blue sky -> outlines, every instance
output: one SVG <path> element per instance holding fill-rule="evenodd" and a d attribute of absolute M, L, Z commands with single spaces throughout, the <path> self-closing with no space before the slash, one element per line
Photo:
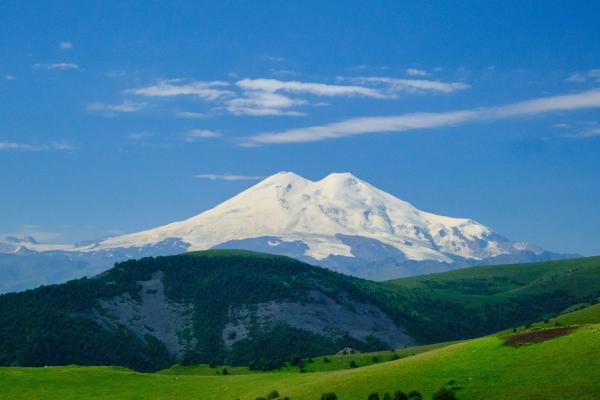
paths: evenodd
<path fill-rule="evenodd" d="M 421 208 L 439 214 L 472 218 L 515 240 L 531 241 L 553 251 L 600 254 L 600 44 L 599 3 L 539 1 L 524 5 L 517 1 L 459 2 L 232 2 L 222 1 L 120 2 L 3 1 L 0 5 L 0 165 L 2 176 L 0 234 L 32 234 L 45 241 L 70 242 L 152 227 L 199 213 L 255 183 L 258 178 L 288 169 L 313 180 L 335 171 L 347 171 Z"/>

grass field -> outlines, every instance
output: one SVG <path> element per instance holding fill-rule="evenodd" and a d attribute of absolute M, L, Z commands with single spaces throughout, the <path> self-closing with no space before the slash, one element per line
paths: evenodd
<path fill-rule="evenodd" d="M 550 317 L 544 321 L 476 339 L 373 353 L 363 353 L 344 356 L 330 355 L 303 361 L 304 373 L 296 366 L 287 365 L 278 371 L 256 372 L 244 367 L 177 366 L 155 373 L 141 373 L 119 367 L 86 367 L 76 366 L 33 368 L 10 367 L 0 368 L 0 399 L 121 400 L 153 399 L 204 400 L 254 400 L 276 389 L 282 397 L 293 399 L 318 400 L 324 392 L 335 392 L 340 400 L 366 400 L 369 393 L 419 390 L 427 399 L 441 387 L 454 387 L 461 400 L 499 399 L 524 400 L 545 399 L 591 400 L 600 398 L 600 303 L 586 307 L 582 304 L 571 307 L 574 311 Z M 527 277 L 516 269 L 512 278 L 509 267 L 485 267 L 474 277 L 475 270 L 465 270 L 398 281 L 388 284 L 409 287 L 417 287 L 462 302 L 471 302 L 474 311 L 482 307 L 482 299 L 501 304 L 511 297 L 547 293 L 546 286 L 555 287 L 559 279 L 567 295 L 576 291 L 588 292 L 591 301 L 598 267 L 598 257 L 551 265 L 543 264 L 526 271 Z M 352 360 L 358 368 L 349 368 Z M 227 368 L 229 374 L 223 376 L 223 368 Z"/>
<path fill-rule="evenodd" d="M 513 347 L 504 345 L 505 336 L 496 335 L 445 346 L 398 360 L 378 363 L 360 368 L 308 373 L 293 371 L 283 371 L 222 376 L 197 374 L 190 370 L 183 374 L 172 373 L 137 373 L 123 368 L 97 367 L 0 368 L 0 398 L 5 399 L 200 399 L 206 400 L 253 399 L 274 390 L 293 399 L 320 399 L 321 393 L 334 391 L 338 398 L 352 400 L 365 399 L 372 391 L 391 392 L 400 389 L 406 391 L 416 389 L 429 398 L 434 391 L 446 385 L 460 388 L 458 394 L 460 399 L 600 399 L 600 325 L 581 325 L 571 333 L 539 343 Z"/>

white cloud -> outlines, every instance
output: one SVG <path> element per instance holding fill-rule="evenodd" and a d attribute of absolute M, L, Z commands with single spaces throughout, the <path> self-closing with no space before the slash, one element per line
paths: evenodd
<path fill-rule="evenodd" d="M 180 118 L 191 119 L 200 119 L 205 118 L 208 116 L 206 114 L 197 112 L 181 111 L 176 111 L 174 115 Z"/>
<path fill-rule="evenodd" d="M 407 69 L 406 70 L 406 74 L 410 76 L 426 76 L 430 74 L 427 71 L 419 69 L 411 68 Z"/>
<path fill-rule="evenodd" d="M 199 174 L 194 176 L 195 178 L 202 179 L 213 180 L 236 181 L 253 180 L 257 180 L 264 179 L 264 176 L 257 176 L 235 175 L 231 175 L 227 174 L 223 175 L 217 174 Z"/>
<path fill-rule="evenodd" d="M 223 136 L 220 132 L 209 130 L 198 129 L 194 129 L 184 133 L 184 137 L 186 142 L 192 142 L 200 139 L 204 139 L 217 138 Z"/>
<path fill-rule="evenodd" d="M 78 69 L 79 65 L 78 64 L 70 63 L 55 63 L 51 64 L 34 64 L 34 68 L 44 69 L 51 70 L 71 70 Z"/>
<path fill-rule="evenodd" d="M 600 127 L 598 128 L 594 128 L 582 131 L 582 132 L 576 134 L 566 135 L 565 136 L 565 137 L 577 139 L 583 139 L 595 137 L 599 137 L 600 135 Z"/>
<path fill-rule="evenodd" d="M 155 134 L 151 132 L 136 132 L 128 135 L 127 136 L 128 139 L 134 141 L 139 141 L 150 137 L 155 136 Z"/>
<path fill-rule="evenodd" d="M 288 75 L 286 76 L 296 75 L 297 73 L 296 71 L 287 69 L 269 69 L 269 72 L 276 75 Z"/>
<path fill-rule="evenodd" d="M 73 48 L 73 44 L 70 42 L 65 41 L 61 41 L 59 44 L 59 48 L 65 50 L 69 50 Z"/>
<path fill-rule="evenodd" d="M 585 82 L 589 81 L 600 82 L 600 69 L 592 69 L 585 72 L 581 73 L 576 73 L 572 74 L 568 79 L 567 77 L 567 81 L 574 82 Z"/>
<path fill-rule="evenodd" d="M 418 129 L 427 129 L 448 126 L 454 126 L 474 121 L 499 119 L 540 114 L 556 111 L 565 111 L 589 108 L 600 108 L 600 89 L 575 94 L 547 97 L 514 103 L 502 106 L 434 113 L 415 113 L 384 117 L 370 117 L 354 118 L 339 122 L 323 125 L 292 129 L 284 131 L 271 133 L 265 133 L 253 136 L 241 143 L 242 146 L 248 146 L 264 144 L 296 143 L 317 141 L 365 134 L 391 132 L 403 132 Z"/>
<path fill-rule="evenodd" d="M 181 79 L 164 80 L 152 85 L 126 90 L 127 93 L 150 97 L 194 96 L 217 104 L 217 109 L 224 109 L 235 115 L 260 116 L 300 116 L 306 114 L 293 108 L 310 103 L 306 98 L 300 98 L 303 94 L 321 97 L 361 97 L 379 99 L 394 99 L 399 91 L 418 93 L 430 91 L 449 92 L 469 87 L 463 83 L 447 83 L 437 81 L 367 77 L 365 78 L 340 78 L 344 80 L 356 81 L 362 84 L 330 84 L 261 78 L 257 79 L 242 79 L 232 83 L 221 81 L 200 81 L 188 82 Z M 176 116 L 182 118 L 201 118 L 205 114 L 188 112 L 175 112 Z M 318 105 L 325 104 L 319 101 Z"/>
<path fill-rule="evenodd" d="M 469 85 L 461 82 L 445 82 L 433 80 L 413 79 L 403 79 L 384 77 L 359 77 L 355 78 L 347 78 L 354 82 L 363 85 L 376 85 L 381 87 L 391 94 L 396 94 L 401 92 L 414 93 L 437 92 L 448 93 L 469 88 Z"/>
<path fill-rule="evenodd" d="M 357 96 L 377 98 L 386 98 L 386 95 L 375 89 L 360 86 L 348 85 L 337 85 L 295 81 L 284 81 L 273 79 L 242 79 L 235 84 L 244 90 L 253 91 L 261 91 L 271 93 L 279 92 L 277 91 L 296 93 L 305 93 L 317 96 Z"/>
<path fill-rule="evenodd" d="M 283 95 L 269 92 L 259 91 L 250 91 L 245 93 L 245 97 L 241 97 L 227 100 L 225 102 L 226 109 L 230 112 L 235 115 L 264 116 L 268 115 L 291 116 L 305 115 L 303 113 L 288 109 L 294 106 L 306 103 L 301 100 L 296 100 Z"/>
<path fill-rule="evenodd" d="M 8 74 L 6 74 L 5 76 L 4 74 L 4 79 L 10 81 L 17 79 L 12 75 Z"/>
<path fill-rule="evenodd" d="M 126 92 L 149 97 L 162 97 L 185 96 L 195 96 L 206 100 L 213 101 L 225 96 L 233 95 L 233 92 L 221 88 L 229 86 L 229 83 L 220 81 L 208 81 L 210 82 L 199 81 L 187 83 L 183 83 L 179 78 L 174 80 L 163 80 L 154 85 L 127 90 Z"/>
<path fill-rule="evenodd" d="M 274 56 L 264 56 L 265 59 L 269 61 L 281 63 L 282 62 L 286 60 L 282 57 Z"/>
<path fill-rule="evenodd" d="M 97 112 L 122 113 L 128 113 L 140 111 L 146 107 L 146 103 L 129 102 L 125 102 L 118 104 L 111 104 L 101 103 L 95 102 L 97 103 L 91 103 L 87 105 L 87 110 Z"/>
<path fill-rule="evenodd" d="M 32 238 L 36 241 L 46 242 L 55 240 L 61 237 L 60 233 L 45 230 L 36 225 L 32 224 L 24 224 L 20 226 L 14 231 L 7 233 L 0 234 L 0 238 L 4 237 L 4 238 L 8 237 L 17 238 L 21 239 Z"/>
<path fill-rule="evenodd" d="M 4 141 L 0 141 L 0 151 L 7 151 L 11 150 L 18 151 L 31 151 L 33 152 L 54 150 L 59 151 L 71 151 L 75 149 L 75 147 L 69 144 L 61 142 L 53 142 L 45 144 L 37 144 L 21 143 Z"/>

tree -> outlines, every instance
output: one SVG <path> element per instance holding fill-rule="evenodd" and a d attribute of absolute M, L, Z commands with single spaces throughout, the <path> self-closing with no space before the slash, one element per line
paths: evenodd
<path fill-rule="evenodd" d="M 421 393 L 415 390 L 412 391 L 408 393 L 408 400 L 423 400 L 423 397 Z"/>
<path fill-rule="evenodd" d="M 223 368 L 222 373 L 222 375 L 228 375 L 230 374 L 227 368 Z"/>
<path fill-rule="evenodd" d="M 349 365 L 350 368 L 356 368 L 357 366 L 356 362 L 353 360 L 352 359 Z"/>
<path fill-rule="evenodd" d="M 456 400 L 456 396 L 454 391 L 451 389 L 443 387 L 433 394 L 432 400 Z"/>
<path fill-rule="evenodd" d="M 408 397 L 403 391 L 399 390 L 393 394 L 392 400 L 408 400 Z"/>
<path fill-rule="evenodd" d="M 267 399 L 269 399 L 270 400 L 279 398 L 280 396 L 277 390 L 273 390 L 268 394 Z"/>
<path fill-rule="evenodd" d="M 321 399 L 322 400 L 337 400 L 337 396 L 335 393 L 331 392 L 327 393 L 322 394 Z"/>
<path fill-rule="evenodd" d="M 380 400 L 379 393 L 375 392 L 371 393 L 370 393 L 368 397 L 368 400 Z"/>

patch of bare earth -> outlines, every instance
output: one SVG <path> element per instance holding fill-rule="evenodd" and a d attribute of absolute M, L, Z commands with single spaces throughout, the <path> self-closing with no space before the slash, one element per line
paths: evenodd
<path fill-rule="evenodd" d="M 514 347 L 530 344 L 540 343 L 559 337 L 567 335 L 574 331 L 576 327 L 561 327 L 559 328 L 545 329 L 515 334 L 504 339 L 504 345 Z"/>

